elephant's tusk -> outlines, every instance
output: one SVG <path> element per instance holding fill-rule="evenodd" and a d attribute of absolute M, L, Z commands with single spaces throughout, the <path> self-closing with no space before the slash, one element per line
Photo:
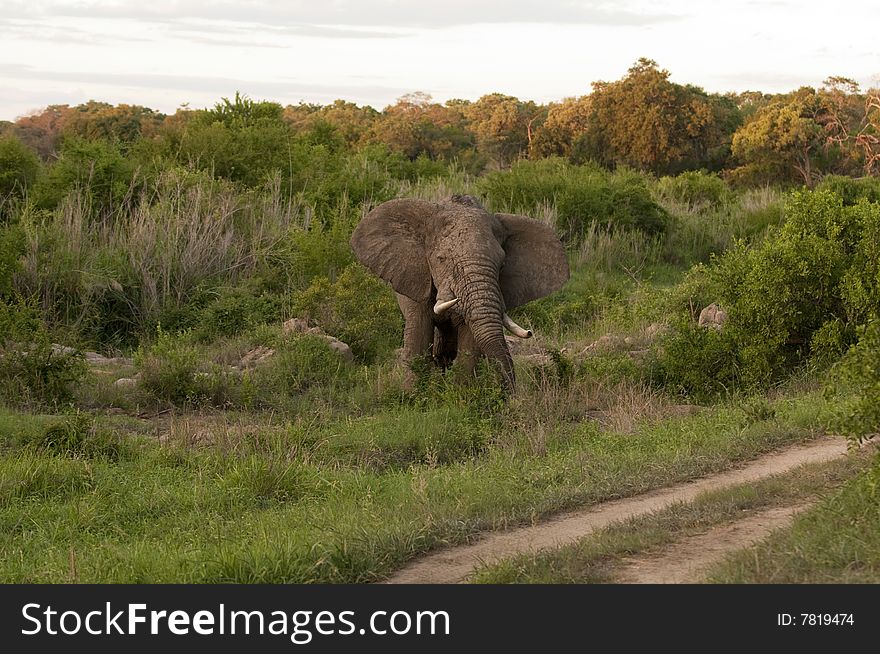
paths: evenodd
<path fill-rule="evenodd" d="M 454 298 L 447 301 L 437 301 L 434 306 L 433 310 L 435 315 L 439 316 L 443 314 L 445 311 L 459 302 L 459 298 Z"/>
<path fill-rule="evenodd" d="M 531 338 L 534 333 L 530 330 L 525 330 L 513 321 L 508 314 L 504 313 L 503 316 L 503 324 L 508 330 L 516 336 L 525 339 Z"/>

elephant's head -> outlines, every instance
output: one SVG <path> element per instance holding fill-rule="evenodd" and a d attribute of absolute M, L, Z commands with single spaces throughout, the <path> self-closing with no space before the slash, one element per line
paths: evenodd
<path fill-rule="evenodd" d="M 513 362 L 504 337 L 504 325 L 516 332 L 517 327 L 507 316 L 508 310 L 558 290 L 570 276 L 565 250 L 553 230 L 545 224 L 520 215 L 489 213 L 476 199 L 469 196 L 454 196 L 451 200 L 438 203 L 412 199 L 390 200 L 373 209 L 355 229 L 350 243 L 358 260 L 391 285 L 397 293 L 434 308 L 436 314 L 447 312 L 462 319 L 468 326 L 480 351 L 499 364 L 506 386 L 514 386 Z"/>

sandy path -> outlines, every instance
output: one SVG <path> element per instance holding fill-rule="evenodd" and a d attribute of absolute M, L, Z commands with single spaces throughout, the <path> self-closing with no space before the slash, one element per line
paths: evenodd
<path fill-rule="evenodd" d="M 677 502 L 687 502 L 704 492 L 755 481 L 791 470 L 803 464 L 829 461 L 846 453 L 846 442 L 842 439 L 823 438 L 812 442 L 762 456 L 740 467 L 697 480 L 660 489 L 636 496 L 602 503 L 558 515 L 535 525 L 486 534 L 477 542 L 467 545 L 442 549 L 415 560 L 390 576 L 386 583 L 457 583 L 465 580 L 479 563 L 492 563 L 515 555 L 572 543 L 594 531 L 615 522 L 657 511 Z"/>
<path fill-rule="evenodd" d="M 708 568 L 725 557 L 728 553 L 745 548 L 767 537 L 772 531 L 789 525 L 797 513 L 807 508 L 808 504 L 798 506 L 774 507 L 734 522 L 717 526 L 702 534 L 684 539 L 671 545 L 654 555 L 645 555 L 623 559 L 614 578 L 614 583 L 635 584 L 662 584 L 695 583 L 702 581 Z"/>

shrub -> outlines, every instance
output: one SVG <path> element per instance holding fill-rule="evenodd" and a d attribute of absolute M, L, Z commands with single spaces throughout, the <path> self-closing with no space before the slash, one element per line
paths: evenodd
<path fill-rule="evenodd" d="M 736 341 L 727 333 L 711 329 L 700 328 L 691 320 L 680 321 L 670 333 L 659 341 L 659 353 L 652 374 L 653 380 L 674 393 L 687 396 L 698 402 L 706 401 L 735 390 L 740 384 L 740 373 Z"/>
<path fill-rule="evenodd" d="M 697 210 L 709 207 L 717 207 L 724 204 L 730 199 L 731 193 L 727 185 L 717 174 L 700 171 L 688 171 L 673 177 L 666 176 L 659 179 L 656 186 L 658 193 L 662 198 L 666 198 L 687 206 L 690 210 Z"/>
<path fill-rule="evenodd" d="M 97 215 L 105 214 L 128 204 L 135 195 L 139 184 L 143 181 L 135 164 L 123 156 L 118 147 L 103 141 L 89 141 L 75 137 L 69 137 L 64 140 L 57 160 L 34 187 L 35 202 L 42 208 L 51 209 L 57 207 L 68 194 L 77 189 L 87 192 L 87 202 Z"/>
<path fill-rule="evenodd" d="M 251 374 L 248 383 L 252 388 L 258 404 L 272 405 L 277 403 L 277 396 L 288 396 L 302 393 L 315 386 L 331 386 L 335 384 L 345 385 L 349 378 L 349 367 L 340 355 L 331 349 L 325 339 L 312 335 L 303 335 L 278 339 L 275 345 L 275 354 L 266 362 L 257 367 Z"/>
<path fill-rule="evenodd" d="M 837 175 L 826 175 L 817 186 L 816 190 L 828 190 L 839 196 L 843 201 L 844 205 L 853 205 L 863 199 L 872 202 L 880 202 L 880 179 L 872 177 L 856 178 Z"/>
<path fill-rule="evenodd" d="M 285 239 L 276 246 L 266 259 L 266 278 L 273 281 L 279 290 L 286 287 L 303 288 L 316 278 L 325 277 L 333 280 L 354 260 L 349 241 L 357 221 L 357 213 L 344 206 L 340 206 L 336 210 L 325 212 L 323 221 L 313 220 L 303 228 L 291 230 Z"/>
<path fill-rule="evenodd" d="M 57 407 L 71 401 L 74 386 L 81 380 L 87 369 L 82 353 L 77 351 L 54 347 L 47 328 L 32 305 L 20 300 L 0 300 L 0 396 L 8 405 L 20 407 Z"/>
<path fill-rule="evenodd" d="M 8 198 L 20 198 L 24 196 L 31 185 L 35 182 L 40 171 L 40 162 L 38 156 L 29 148 L 16 138 L 12 136 L 0 137 L 0 217 L 3 216 L 4 201 Z"/>
<path fill-rule="evenodd" d="M 826 396 L 839 396 L 839 400 L 834 409 L 831 428 L 840 433 L 845 434 L 854 443 L 859 443 L 880 430 L 880 319 L 874 318 L 859 329 L 859 339 L 857 345 L 853 346 L 835 369 L 826 388 Z"/>
<path fill-rule="evenodd" d="M 220 289 L 213 300 L 198 313 L 193 335 L 199 341 L 209 343 L 221 337 L 235 336 L 262 324 L 279 321 L 281 316 L 280 297 L 264 293 L 257 293 L 248 286 Z"/>
<path fill-rule="evenodd" d="M 172 334 L 163 330 L 160 324 L 157 328 L 156 340 L 150 345 L 141 345 L 135 353 L 134 362 L 141 375 L 140 385 L 157 399 L 179 404 L 196 399 L 200 389 L 197 379 L 199 356 L 197 349 L 193 346 L 187 333 Z"/>
<path fill-rule="evenodd" d="M 25 234 L 18 226 L 10 226 L 4 227 L 0 226 L 0 298 L 10 297 L 13 287 L 13 275 L 21 269 L 21 264 L 20 260 L 25 251 Z"/>
<path fill-rule="evenodd" d="M 326 332 L 349 344 L 355 356 L 366 362 L 371 362 L 398 346 L 401 340 L 402 318 L 391 288 L 359 264 L 352 264 L 345 269 L 333 283 L 325 277 L 319 277 L 305 290 L 295 295 L 292 308 L 296 314 L 315 320 Z"/>
<path fill-rule="evenodd" d="M 621 168 L 612 173 L 594 165 L 574 166 L 559 157 L 536 161 L 519 161 L 508 171 L 492 172 L 477 182 L 478 188 L 489 200 L 495 211 L 536 213 L 542 206 L 555 205 L 557 212 L 557 229 L 569 240 L 580 241 L 592 223 L 598 221 L 601 225 L 612 228 L 637 229 L 649 234 L 663 233 L 667 228 L 671 217 L 651 197 L 646 177 L 629 169 Z"/>
<path fill-rule="evenodd" d="M 864 201 L 845 207 L 841 197 L 827 191 L 797 191 L 790 196 L 786 208 L 787 222 L 758 245 L 749 248 L 741 242 L 706 268 L 710 288 L 717 294 L 715 298 L 728 313 L 729 319 L 720 335 L 687 324 L 666 344 L 661 366 L 662 380 L 701 397 L 736 387 L 749 391 L 761 389 L 779 380 L 812 354 L 814 366 L 826 366 L 852 342 L 856 327 L 880 310 L 880 205 Z"/>

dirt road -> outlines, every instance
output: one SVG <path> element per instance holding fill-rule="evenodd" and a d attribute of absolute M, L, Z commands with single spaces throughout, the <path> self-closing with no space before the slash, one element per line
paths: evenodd
<path fill-rule="evenodd" d="M 789 471 L 801 465 L 828 461 L 846 454 L 846 442 L 842 439 L 823 438 L 806 444 L 795 446 L 762 456 L 740 467 L 696 480 L 660 489 L 636 496 L 602 503 L 558 515 L 538 524 L 497 532 L 488 533 L 475 543 L 438 550 L 412 562 L 392 575 L 385 583 L 456 583 L 464 581 L 479 564 L 495 562 L 515 555 L 572 543 L 609 524 L 663 509 L 674 503 L 691 501 L 701 493 L 759 480 Z"/>

